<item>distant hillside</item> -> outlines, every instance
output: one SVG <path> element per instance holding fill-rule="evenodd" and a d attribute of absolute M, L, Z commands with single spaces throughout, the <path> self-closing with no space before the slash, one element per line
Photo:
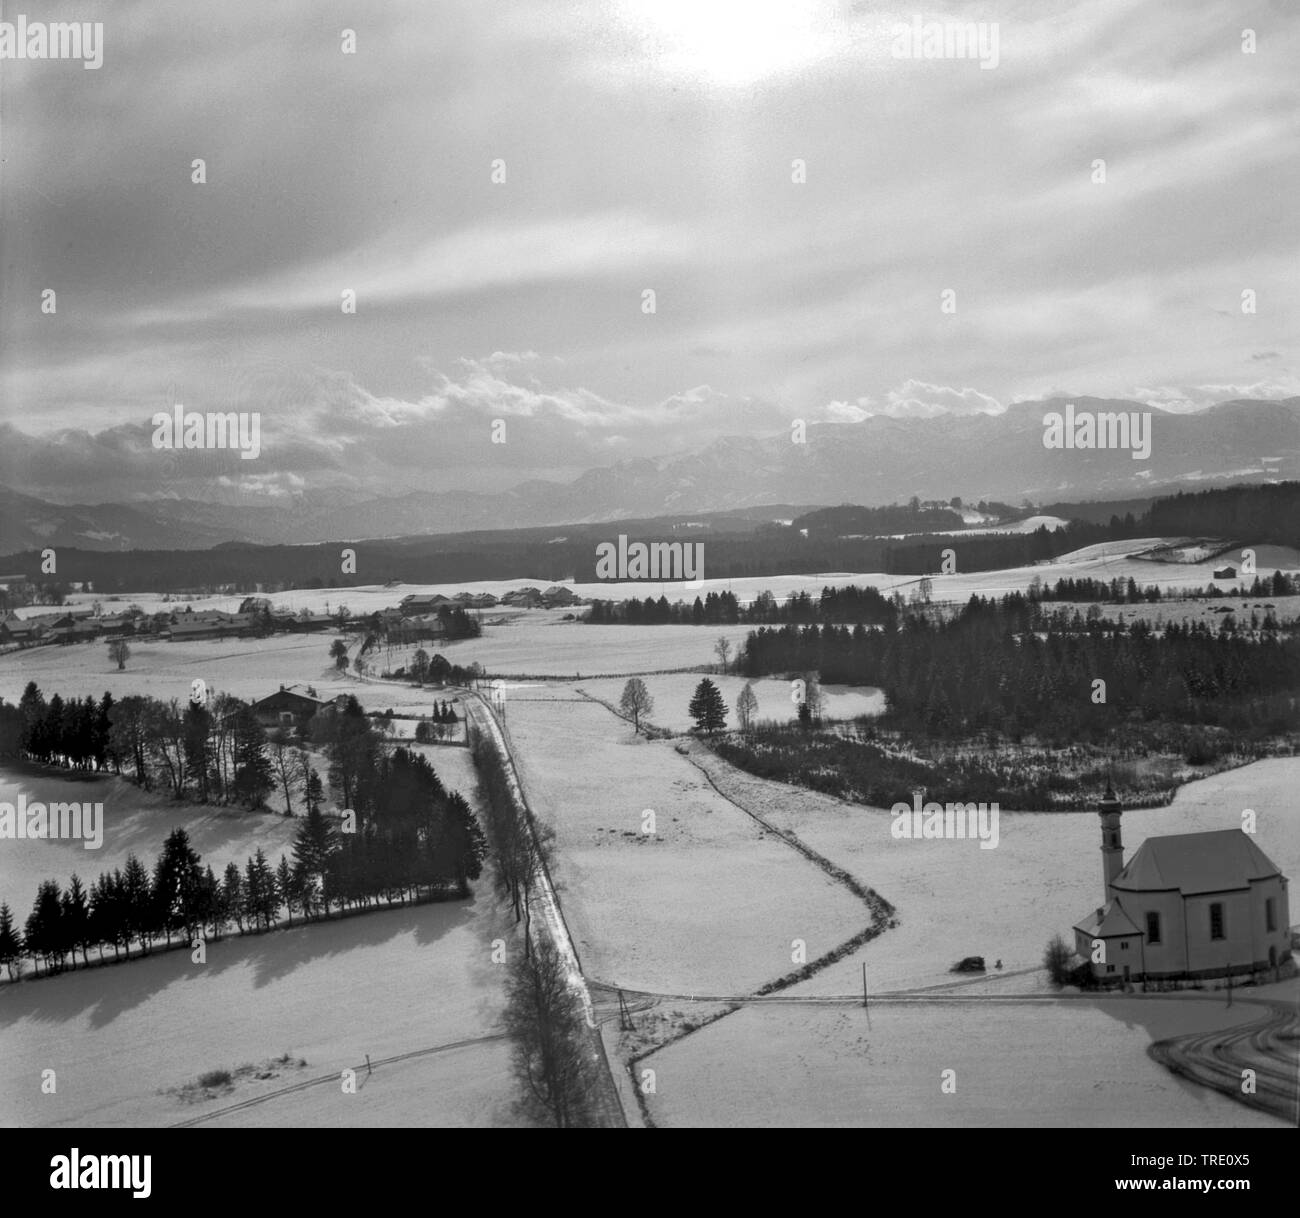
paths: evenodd
<path fill-rule="evenodd" d="M 1177 490 L 1218 486 L 1245 480 L 1300 478 L 1300 399 L 1224 402 L 1198 413 L 1176 414 L 1138 402 L 1081 397 L 1070 400 L 1079 412 L 1136 412 L 1152 416 L 1150 458 L 1136 461 L 1129 450 L 1045 449 L 1043 416 L 1066 408 L 1066 399 L 1019 403 L 1001 414 L 907 419 L 878 416 L 853 423 L 809 425 L 805 444 L 793 444 L 789 434 L 723 437 L 698 452 L 635 459 L 588 471 L 569 483 L 531 479 L 502 492 L 426 491 L 349 500 L 336 486 L 307 484 L 301 494 L 272 502 L 235 504 L 183 498 L 62 507 L 12 490 L 0 494 L 0 550 L 11 552 L 44 545 L 104 550 L 204 548 L 222 541 L 293 544 L 490 530 L 751 510 L 792 503 L 809 505 L 909 503 L 911 499 L 1037 501 L 1051 514 L 1071 517 L 1056 501 L 1134 500 Z M 898 533 L 934 527 L 929 520 L 883 531 Z"/>

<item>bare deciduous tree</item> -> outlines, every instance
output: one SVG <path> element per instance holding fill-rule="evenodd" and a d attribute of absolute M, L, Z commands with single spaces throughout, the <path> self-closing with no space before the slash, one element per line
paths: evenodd
<path fill-rule="evenodd" d="M 757 710 L 757 699 L 753 689 L 752 682 L 747 682 L 737 699 L 736 710 L 742 731 L 747 731 L 752 725 L 753 717 Z"/>
<path fill-rule="evenodd" d="M 732 646 L 731 641 L 725 636 L 720 636 L 715 644 L 714 650 L 720 662 L 721 670 L 723 674 L 727 673 L 729 660 L 731 654 Z"/>
<path fill-rule="evenodd" d="M 634 723 L 634 731 L 639 731 L 639 721 L 643 714 L 647 716 L 653 712 L 653 699 L 643 681 L 639 678 L 633 677 L 626 682 L 620 701 L 620 709 L 623 714 L 633 717 Z"/>
<path fill-rule="evenodd" d="M 578 1127 L 589 1123 L 589 1097 L 594 1081 L 595 1058 L 588 1044 L 578 997 L 571 987 L 562 955 L 549 940 L 543 936 L 528 955 L 516 953 L 507 984 L 506 1029 L 513 1042 L 513 1067 L 527 1107 L 559 1128 Z"/>

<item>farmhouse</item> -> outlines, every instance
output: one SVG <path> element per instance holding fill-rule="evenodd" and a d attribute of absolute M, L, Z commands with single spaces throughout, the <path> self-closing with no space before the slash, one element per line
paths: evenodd
<path fill-rule="evenodd" d="M 288 629 L 294 632 L 311 633 L 333 629 L 338 625 L 337 620 L 329 614 L 304 612 L 288 620 Z"/>
<path fill-rule="evenodd" d="M 217 611 L 205 611 L 201 613 L 178 615 L 176 621 L 167 629 L 172 641 L 218 638 L 247 635 L 253 628 L 253 620 L 247 615 L 221 613 Z"/>
<path fill-rule="evenodd" d="M 286 686 L 282 684 L 278 691 L 252 703 L 251 708 L 259 723 L 268 728 L 294 728 L 301 731 L 316 715 L 333 710 L 335 701 L 320 698 L 313 687 Z"/>
<path fill-rule="evenodd" d="M 1276 968 L 1286 963 L 1290 955 L 1288 880 L 1246 833 L 1238 829 L 1149 837 L 1125 866 L 1120 831 L 1121 806 L 1109 786 L 1100 807 L 1105 902 L 1075 926 L 1076 950 L 1084 959 L 1093 960 L 1095 940 L 1104 943 L 1104 961 L 1092 961 L 1093 974 L 1102 981 L 1178 978 L 1200 979 Z"/>
<path fill-rule="evenodd" d="M 65 644 L 92 640 L 98 637 L 100 633 L 99 625 L 92 621 L 71 621 L 52 627 L 48 633 L 48 638 L 53 641 Z"/>
<path fill-rule="evenodd" d="M 559 585 L 551 585 L 541 594 L 546 608 L 565 607 L 581 603 L 581 598 L 577 596 L 571 588 Z"/>
<path fill-rule="evenodd" d="M 12 613 L 7 613 L 0 621 L 0 644 L 27 645 L 40 641 L 46 633 L 47 627 L 38 621 L 25 620 Z"/>
<path fill-rule="evenodd" d="M 419 640 L 444 638 L 447 632 L 445 626 L 437 614 L 425 614 L 412 617 L 403 617 L 396 628 L 403 637 Z"/>
<path fill-rule="evenodd" d="M 1236 571 L 1234 567 L 1228 565 L 1213 571 L 1213 578 L 1218 579 L 1231 579 L 1236 578 Z"/>
<path fill-rule="evenodd" d="M 453 604 L 452 599 L 440 594 L 409 594 L 400 601 L 399 606 L 404 616 L 409 617 L 436 613 L 438 609 Z"/>
<path fill-rule="evenodd" d="M 500 604 L 507 606 L 529 608 L 541 608 L 544 603 L 541 591 L 532 585 L 523 588 L 507 592 L 500 599 Z"/>

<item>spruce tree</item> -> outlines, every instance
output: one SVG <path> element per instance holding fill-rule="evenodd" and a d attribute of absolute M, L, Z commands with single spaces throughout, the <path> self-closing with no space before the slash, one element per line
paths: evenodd
<path fill-rule="evenodd" d="M 293 845 L 294 869 L 301 889 L 305 913 L 309 904 L 314 905 L 317 898 L 323 898 L 326 890 L 325 882 L 331 858 L 337 847 L 336 836 L 319 809 L 315 809 L 304 818 Z M 328 900 L 324 909 L 328 915 Z"/>
<path fill-rule="evenodd" d="M 698 684 L 688 707 L 688 712 L 695 721 L 697 729 L 711 735 L 725 726 L 728 709 L 720 692 L 710 679 L 704 678 Z"/>
<path fill-rule="evenodd" d="M 133 854 L 129 854 L 123 872 L 121 895 L 128 950 L 131 937 L 139 938 L 143 952 L 147 953 L 158 927 L 149 875 L 142 862 Z"/>
<path fill-rule="evenodd" d="M 10 980 L 14 980 L 20 970 L 20 963 L 23 952 L 23 943 L 14 925 L 11 911 L 7 903 L 0 903 L 0 964 L 6 968 Z"/>
<path fill-rule="evenodd" d="M 34 960 L 45 960 L 47 971 L 54 971 L 56 960 L 61 967 L 63 950 L 61 893 L 57 881 L 47 880 L 40 884 L 33 908 L 26 921 L 23 937 L 28 951 Z"/>
<path fill-rule="evenodd" d="M 286 856 L 282 854 L 276 870 L 276 885 L 279 902 L 284 906 L 287 912 L 289 925 L 292 926 L 292 917 L 294 909 L 298 903 L 297 883 L 290 865 Z"/>
<path fill-rule="evenodd" d="M 245 914 L 244 883 L 238 865 L 232 861 L 226 866 L 220 898 L 223 920 L 235 922 L 241 934 L 245 933 L 243 922 Z"/>
<path fill-rule="evenodd" d="M 78 875 L 74 872 L 61 899 L 61 923 L 64 942 L 71 953 L 74 969 L 76 949 L 81 948 L 84 963 L 88 965 L 88 948 L 92 941 L 90 912 L 84 887 Z"/>

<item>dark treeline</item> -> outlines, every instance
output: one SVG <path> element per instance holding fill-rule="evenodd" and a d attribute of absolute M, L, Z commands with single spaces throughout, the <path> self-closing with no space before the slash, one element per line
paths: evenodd
<path fill-rule="evenodd" d="M 621 601 L 594 600 L 583 620 L 592 624 L 662 624 L 685 625 L 804 623 L 859 623 L 882 626 L 895 624 L 906 602 L 899 592 L 887 598 L 874 588 L 852 585 L 841 587 L 825 587 L 817 598 L 803 591 L 779 602 L 769 590 L 761 593 L 748 605 L 741 604 L 731 592 L 709 592 L 702 600 L 669 602 L 666 596 L 628 599 Z M 1180 588 L 1163 591 L 1156 584 L 1139 587 L 1134 579 L 1060 578 L 1053 585 L 1034 580 L 1025 594 L 1028 600 L 1125 604 L 1157 603 L 1162 600 L 1195 597 L 1219 598 L 1231 595 L 1262 597 L 1300 595 L 1300 576 L 1292 577 L 1279 570 L 1267 579 L 1257 575 L 1250 585 L 1243 583 L 1228 591 L 1211 584 L 1199 593 Z"/>
<path fill-rule="evenodd" d="M 898 604 L 870 587 L 849 586 L 840 588 L 825 587 L 816 599 L 807 592 L 796 593 L 780 603 L 769 591 L 762 592 L 748 605 L 742 605 L 731 592 L 711 592 L 689 604 L 682 602 L 669 603 L 666 597 L 593 602 L 584 620 L 593 624 L 667 624 L 700 625 L 751 623 L 862 622 L 868 624 L 882 625 L 897 621 Z"/>
<path fill-rule="evenodd" d="M 533 933 L 531 922 L 531 896 L 549 859 L 553 834 L 544 826 L 534 828 L 512 782 L 509 762 L 490 734 L 471 728 L 469 732 L 469 745 L 479 778 L 480 793 L 492 846 L 497 891 L 509 902 L 517 924 L 523 923 L 525 951 L 531 952 Z"/>
<path fill-rule="evenodd" d="M 1124 579 L 1100 580 L 1087 577 L 1061 578 L 1051 585 L 1035 581 L 1027 589 L 1026 596 L 1033 601 L 1087 602 L 1120 604 L 1155 603 L 1168 599 L 1219 598 L 1234 596 L 1268 597 L 1300 594 L 1300 576 L 1289 576 L 1280 569 L 1267 578 L 1257 575 L 1248 586 L 1244 582 L 1227 589 L 1211 584 L 1198 591 L 1185 588 L 1171 588 L 1163 590 L 1156 584 L 1139 586 L 1133 578 Z"/>
<path fill-rule="evenodd" d="M 1198 492 L 1186 492 L 1155 500 L 1141 522 L 1151 535 L 1182 535 L 1223 537 L 1248 542 L 1300 546 L 1300 482 L 1293 481 L 1269 485 L 1232 487 Z"/>
<path fill-rule="evenodd" d="M 295 748 L 289 735 L 278 731 L 268 735 L 248 704 L 227 694 L 216 694 L 210 706 L 129 694 L 117 701 L 107 692 L 101 700 L 65 698 L 56 693 L 47 700 L 35 682 L 29 682 L 17 706 L 0 703 L 0 757 L 16 757 L 43 764 L 79 770 L 113 771 L 146 789 L 166 789 L 176 798 L 192 798 L 203 803 L 235 803 L 251 807 L 260 806 L 275 785 L 301 785 L 306 793 L 317 789 L 320 784 L 305 749 Z M 317 730 L 327 738 L 330 724 L 323 720 Z"/>
<path fill-rule="evenodd" d="M 1017 593 L 996 601 L 974 597 L 951 619 L 936 621 L 923 612 L 906 612 L 897 629 L 821 625 L 762 627 L 749 635 L 738 659 L 740 669 L 749 676 L 817 672 L 823 682 L 879 686 L 889 702 L 882 726 L 942 736 L 964 736 L 992 730 L 1016 736 L 1031 732 L 1069 739 L 1103 735 L 1133 721 L 1215 725 L 1258 738 L 1295 729 L 1300 676 L 1300 639 L 1266 628 L 1249 637 L 1226 618 L 1216 631 L 1207 624 L 1169 624 L 1158 634 L 1141 621 L 1128 624 L 1060 609 L 1051 612 Z M 1096 682 L 1105 682 L 1102 702 Z"/>
<path fill-rule="evenodd" d="M 581 1127 L 599 1123 L 595 1096 L 599 1086 L 599 1071 L 577 997 L 571 985 L 566 964 L 544 921 L 534 926 L 531 916 L 532 896 L 547 869 L 554 834 L 544 826 L 533 826 L 513 780 L 509 761 L 490 734 L 470 726 L 469 735 L 494 862 L 497 892 L 510 906 L 522 935 L 523 953 L 515 953 L 509 963 L 503 1021 L 512 1043 L 512 1065 L 524 1108 L 537 1119 L 558 1128 Z"/>
<path fill-rule="evenodd" d="M 116 957 L 130 956 L 133 943 L 146 955 L 160 939 L 219 938 L 232 923 L 241 933 L 272 928 L 285 910 L 291 925 L 295 912 L 310 920 L 337 910 L 362 909 L 415 900 L 467 895 L 469 881 L 478 878 L 487 847 L 472 811 L 460 793 L 448 793 L 425 758 L 403 748 L 387 756 L 358 708 L 329 747 L 331 762 L 353 789 L 355 802 L 338 823 L 314 805 L 303 819 L 292 850 L 273 870 L 260 848 L 242 870 L 232 861 L 219 878 L 193 848 L 184 828 L 171 831 L 151 873 L 133 853 L 124 868 L 102 873 L 87 890 L 75 874 L 64 889 L 53 879 L 44 882 L 20 936 L 7 906 L 0 907 L 0 959 L 14 976 L 24 955 L 53 972 L 75 963 L 78 950 L 87 965 L 89 950 L 112 948 Z"/>
<path fill-rule="evenodd" d="M 828 536 L 837 537 L 852 533 L 864 535 L 883 535 L 962 530 L 965 526 L 964 520 L 957 509 L 961 499 L 943 507 L 928 505 L 925 509 L 915 497 L 908 506 L 890 505 L 874 508 L 848 504 L 811 511 L 792 520 L 791 525 L 795 530 L 807 530 L 809 536 Z M 1009 516 L 1015 516 L 1016 510 L 1005 505 L 997 505 Z"/>

